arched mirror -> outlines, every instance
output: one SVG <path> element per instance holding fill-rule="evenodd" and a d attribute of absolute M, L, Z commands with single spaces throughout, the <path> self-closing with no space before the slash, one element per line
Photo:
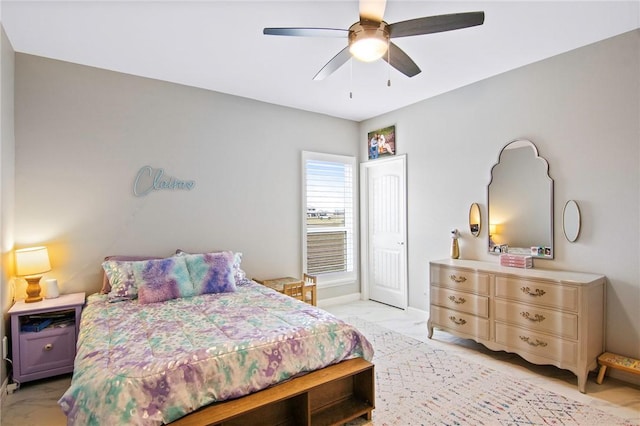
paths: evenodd
<path fill-rule="evenodd" d="M 480 208 L 477 203 L 473 203 L 470 208 L 469 215 L 469 222 L 470 232 L 474 237 L 478 237 L 480 233 L 481 227 L 481 217 Z"/>
<path fill-rule="evenodd" d="M 566 239 L 570 242 L 575 242 L 578 238 L 580 232 L 581 224 L 581 219 L 579 207 L 575 200 L 569 200 L 565 205 L 563 212 L 563 228 Z"/>
<path fill-rule="evenodd" d="M 507 252 L 517 254 L 524 254 L 544 258 L 553 258 L 553 181 L 548 173 L 549 167 L 547 161 L 539 156 L 536 146 L 528 140 L 516 140 L 506 145 L 500 152 L 498 162 L 493 166 L 488 191 L 489 252 L 496 254 Z"/>

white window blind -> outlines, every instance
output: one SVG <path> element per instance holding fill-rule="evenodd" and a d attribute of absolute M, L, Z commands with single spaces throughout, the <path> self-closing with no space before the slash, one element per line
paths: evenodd
<path fill-rule="evenodd" d="M 303 250 L 305 254 L 305 269 L 307 273 L 318 276 L 320 284 L 332 281 L 355 279 L 354 212 L 355 181 L 354 177 L 355 165 L 355 158 L 335 155 L 308 153 L 303 153 L 303 164 L 304 176 L 303 189 L 304 195 L 303 199 L 305 212 Z"/>

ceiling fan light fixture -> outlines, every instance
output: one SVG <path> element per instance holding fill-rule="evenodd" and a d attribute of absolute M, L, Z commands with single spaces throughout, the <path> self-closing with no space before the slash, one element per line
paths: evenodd
<path fill-rule="evenodd" d="M 363 38 L 351 44 L 349 51 L 356 59 L 366 62 L 371 62 L 384 56 L 388 49 L 388 44 L 386 41 L 376 38 Z"/>
<path fill-rule="evenodd" d="M 356 59 L 366 62 L 372 62 L 384 56 L 388 49 L 389 43 L 389 33 L 386 22 L 374 22 L 362 21 L 352 25 L 349 30 L 349 51 Z"/>

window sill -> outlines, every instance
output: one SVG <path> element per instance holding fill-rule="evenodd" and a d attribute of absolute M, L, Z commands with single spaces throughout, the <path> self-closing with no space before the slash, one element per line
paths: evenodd
<path fill-rule="evenodd" d="M 328 278 L 323 280 L 318 276 L 318 285 L 317 283 L 318 288 L 326 288 L 337 287 L 347 285 L 356 284 L 358 280 L 354 277 L 336 278 Z"/>

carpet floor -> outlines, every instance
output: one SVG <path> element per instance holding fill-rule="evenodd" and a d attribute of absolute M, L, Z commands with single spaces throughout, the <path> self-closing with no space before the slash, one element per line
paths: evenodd
<path fill-rule="evenodd" d="M 516 379 L 490 368 L 464 360 L 443 350 L 372 323 L 353 317 L 345 320 L 357 327 L 370 341 L 375 349 L 376 401 L 372 424 L 376 426 L 407 425 L 524 425 L 629 426 L 640 424 L 634 421 L 618 418 L 608 413 Z"/>

